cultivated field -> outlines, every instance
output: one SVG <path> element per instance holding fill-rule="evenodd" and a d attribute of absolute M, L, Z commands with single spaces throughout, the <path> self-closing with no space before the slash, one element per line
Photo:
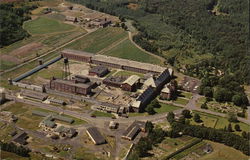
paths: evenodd
<path fill-rule="evenodd" d="M 162 62 L 158 59 L 142 51 L 132 44 L 130 40 L 126 40 L 124 41 L 115 47 L 108 51 L 103 53 L 103 54 L 107 55 L 121 58 L 128 59 L 141 62 L 151 63 L 160 65 L 161 63 Z"/>

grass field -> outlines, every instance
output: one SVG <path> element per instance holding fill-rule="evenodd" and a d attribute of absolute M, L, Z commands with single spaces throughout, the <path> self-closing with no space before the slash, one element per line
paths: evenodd
<path fill-rule="evenodd" d="M 214 128 L 219 129 L 224 129 L 225 126 L 228 126 L 229 122 L 228 122 L 227 118 L 222 117 L 218 116 L 205 113 L 201 112 L 194 111 L 192 112 L 197 113 L 201 116 L 201 120 L 202 118 L 204 125 L 205 123 L 205 126 Z M 247 131 L 247 133 L 250 129 L 250 126 L 242 122 L 237 122 L 239 123 L 231 123 L 232 125 L 233 130 L 234 130 L 234 126 L 237 124 L 239 124 L 242 131 Z M 195 122 L 192 120 L 191 119 L 191 124 L 200 125 L 200 124 Z M 240 132 L 236 131 L 233 132 L 233 133 L 241 135 L 241 130 Z"/>
<path fill-rule="evenodd" d="M 155 108 L 155 111 L 158 113 L 170 112 L 175 110 L 180 109 L 180 107 L 169 104 L 160 103 L 161 107 L 159 108 Z"/>
<path fill-rule="evenodd" d="M 169 104 L 160 103 L 161 107 L 159 108 L 154 108 L 154 109 L 156 113 L 157 115 L 157 113 L 161 113 L 170 112 L 175 110 L 180 109 L 180 107 Z M 149 114 L 146 112 L 140 113 L 134 112 L 133 113 L 129 113 L 130 118 L 131 117 L 138 116 L 146 116 Z"/>
<path fill-rule="evenodd" d="M 102 112 L 98 111 L 94 111 L 91 115 L 98 117 L 111 117 L 114 116 L 110 113 Z"/>
<path fill-rule="evenodd" d="M 66 48 L 74 49 L 79 50 L 85 51 L 93 53 L 96 53 L 101 50 L 111 45 L 117 41 L 118 41 L 127 37 L 127 34 L 123 29 L 114 27 L 105 27 L 107 28 L 103 28 L 96 30 L 98 31 L 93 32 L 86 36 L 82 38 L 77 41 L 70 44 L 65 47 Z"/>
<path fill-rule="evenodd" d="M 113 75 L 116 76 L 128 76 L 128 77 L 132 75 L 138 75 L 140 77 L 144 77 L 144 74 L 136 72 L 128 71 L 120 71 L 115 74 Z"/>
<path fill-rule="evenodd" d="M 126 40 L 124 41 L 115 47 L 108 51 L 104 53 L 103 54 L 116 57 L 132 60 L 142 62 L 151 63 L 160 65 L 161 63 L 162 62 L 158 59 L 142 51 L 135 46 L 129 41 L 131 40 Z"/>
<path fill-rule="evenodd" d="M 189 100 L 179 97 L 175 100 L 172 101 L 175 103 L 185 105 L 189 102 Z"/>
<path fill-rule="evenodd" d="M 28 31 L 29 33 L 34 34 L 45 34 L 59 32 L 63 32 L 71 30 L 75 28 L 73 25 L 66 24 L 58 21 L 54 19 L 52 19 L 45 17 L 40 17 L 34 20 L 30 21 L 24 23 L 24 29 Z"/>
<path fill-rule="evenodd" d="M 212 146 L 214 150 L 213 152 L 202 157 L 201 156 L 199 160 L 249 160 L 249 157 L 245 155 L 239 151 L 231 147 L 226 146 L 222 144 L 209 141 L 204 141 L 206 142 L 212 145 Z"/>

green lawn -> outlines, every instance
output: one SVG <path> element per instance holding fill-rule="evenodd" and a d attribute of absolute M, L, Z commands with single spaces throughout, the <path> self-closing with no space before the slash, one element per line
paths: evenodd
<path fill-rule="evenodd" d="M 211 127 L 215 126 L 213 127 L 219 129 L 224 129 L 225 126 L 228 126 L 229 122 L 228 122 L 227 118 L 222 117 L 214 115 L 208 114 L 203 112 L 193 111 L 194 113 L 198 113 L 201 117 L 202 120 L 206 127 Z M 250 129 L 250 126 L 242 122 L 237 122 L 239 123 L 232 123 L 232 127 L 234 131 L 234 126 L 237 124 L 239 124 L 242 131 L 247 131 L 247 133 Z M 191 124 L 199 125 L 201 125 L 195 122 L 192 121 L 194 120 L 191 120 Z M 235 131 L 233 133 L 241 135 L 241 132 Z M 217 119 L 217 120 L 215 123 L 215 119 Z"/>
<path fill-rule="evenodd" d="M 155 108 L 154 110 L 158 113 L 170 112 L 175 110 L 180 109 L 180 107 L 169 104 L 160 103 L 161 107 L 159 108 Z"/>
<path fill-rule="evenodd" d="M 206 140 L 204 141 L 212 145 L 214 151 L 211 153 L 199 158 L 199 160 L 249 160 L 249 157 L 245 155 L 239 151 L 231 147 L 226 146 L 222 144 L 209 141 Z"/>
<path fill-rule="evenodd" d="M 182 91 L 180 95 L 185 97 L 186 98 L 190 99 L 192 97 L 192 93 L 190 92 L 186 92 Z"/>
<path fill-rule="evenodd" d="M 103 112 L 97 111 L 95 111 L 91 114 L 97 117 L 111 117 L 114 116 L 110 113 Z"/>
<path fill-rule="evenodd" d="M 28 31 L 29 33 L 34 34 L 45 34 L 58 32 L 62 32 L 71 30 L 75 28 L 73 25 L 66 24 L 53 19 L 52 19 L 45 17 L 40 17 L 34 20 L 30 21 L 24 23 L 24 29 Z"/>
<path fill-rule="evenodd" d="M 108 51 L 103 54 L 107 55 L 122 58 L 136 61 L 149 63 L 158 64 L 158 65 L 161 64 L 161 61 L 158 59 L 142 51 L 135 46 L 134 46 L 130 40 L 125 40 L 125 41 L 121 43 L 115 47 Z"/>
<path fill-rule="evenodd" d="M 172 101 L 175 103 L 185 105 L 189 102 L 189 100 L 179 97 L 175 100 Z"/>
<path fill-rule="evenodd" d="M 115 42 L 116 42 L 127 37 L 127 34 L 123 29 L 114 27 L 105 27 L 107 28 L 103 28 L 96 30 L 98 31 L 93 32 L 78 40 L 66 46 L 65 48 L 67 48 L 85 51 L 93 53 L 97 53 L 99 51 L 109 46 Z"/>
<path fill-rule="evenodd" d="M 180 109 L 180 107 L 169 104 L 160 103 L 161 107 L 159 108 L 154 108 L 154 109 L 156 113 L 157 115 L 157 113 L 161 113 L 170 112 L 175 110 Z M 146 116 L 149 114 L 146 112 L 140 113 L 134 112 L 133 112 L 129 113 L 130 118 L 131 117 L 140 116 Z"/>
<path fill-rule="evenodd" d="M 140 77 L 144 77 L 144 74 L 136 72 L 128 71 L 121 71 L 117 72 L 114 76 L 128 76 L 128 77 L 132 75 L 138 75 Z"/>

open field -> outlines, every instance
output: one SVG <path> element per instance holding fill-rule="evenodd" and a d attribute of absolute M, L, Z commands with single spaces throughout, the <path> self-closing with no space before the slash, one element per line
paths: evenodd
<path fill-rule="evenodd" d="M 113 114 L 104 112 L 98 111 L 94 111 L 91 115 L 98 117 L 112 117 L 112 115 Z"/>
<path fill-rule="evenodd" d="M 128 71 L 122 70 L 124 71 L 120 71 L 113 75 L 114 76 L 127 76 L 128 77 L 134 75 L 138 75 L 139 77 L 143 77 L 144 75 L 144 74 L 136 72 Z"/>
<path fill-rule="evenodd" d="M 249 157 L 245 155 L 239 151 L 231 147 L 226 146 L 222 144 L 209 141 L 204 141 L 210 144 L 211 144 L 214 150 L 213 152 L 202 157 L 198 160 L 249 160 Z"/>
<path fill-rule="evenodd" d="M 38 128 L 39 123 L 43 120 L 44 117 L 43 117 L 32 115 L 32 110 L 37 110 L 50 113 L 56 113 L 44 109 L 36 108 L 32 107 L 32 106 L 21 103 L 16 103 L 9 106 L 4 109 L 5 111 L 9 111 L 18 116 L 18 121 L 16 122 L 17 126 L 31 130 L 37 130 Z M 72 125 L 77 125 L 86 123 L 86 122 L 77 118 L 72 117 L 67 115 L 62 115 L 73 119 L 74 119 L 74 123 L 73 121 Z M 61 123 L 63 122 L 59 121 L 57 122 Z"/>
<path fill-rule="evenodd" d="M 163 159 L 168 155 L 185 146 L 188 144 L 189 144 L 196 140 L 198 138 L 195 138 L 187 136 L 181 136 L 183 137 L 176 138 L 172 138 L 166 137 L 161 143 L 156 146 L 154 146 L 152 150 L 149 151 L 150 154 L 152 154 L 152 156 L 141 158 L 144 160 L 154 160 Z"/>
<path fill-rule="evenodd" d="M 185 105 L 190 101 L 187 99 L 185 99 L 181 97 L 176 98 L 178 99 L 173 100 L 173 102 L 179 104 Z"/>
<path fill-rule="evenodd" d="M 227 118 L 222 117 L 214 115 L 201 112 L 195 111 L 192 112 L 197 113 L 201 116 L 201 120 L 202 119 L 204 124 L 206 127 L 210 127 L 218 129 L 224 129 L 225 126 L 228 126 L 229 122 L 228 122 Z M 243 131 L 247 131 L 248 132 L 250 130 L 250 126 L 242 122 L 237 122 L 239 123 L 231 123 L 232 125 L 233 130 L 234 130 L 234 126 L 237 124 L 239 124 L 241 129 L 242 131 L 235 131 L 233 133 L 241 135 L 241 132 Z M 197 123 L 192 120 L 191 119 L 191 124 L 198 125 L 202 125 L 198 123 Z"/>
<path fill-rule="evenodd" d="M 77 41 L 70 44 L 65 47 L 66 48 L 74 49 L 79 50 L 85 51 L 93 53 L 96 53 L 118 41 L 122 39 L 127 37 L 127 34 L 123 29 L 114 27 L 105 27 L 107 28 L 103 28 L 96 30 L 98 31 L 93 32 L 86 36 L 82 38 Z"/>
<path fill-rule="evenodd" d="M 24 29 L 28 31 L 29 33 L 33 35 L 36 34 L 45 34 L 59 32 L 63 32 L 71 30 L 75 28 L 73 25 L 66 24 L 58 21 L 54 19 L 52 19 L 45 17 L 40 17 L 34 20 L 25 22 L 24 25 Z"/>
<path fill-rule="evenodd" d="M 157 115 L 157 113 L 161 113 L 170 112 L 175 110 L 180 109 L 180 107 L 169 104 L 160 103 L 161 105 L 161 107 L 159 108 L 154 108 L 154 109 L 156 113 Z M 140 113 L 134 112 L 134 113 L 133 112 L 129 113 L 130 118 L 131 117 L 138 116 L 146 116 L 149 114 L 146 112 Z"/>
<path fill-rule="evenodd" d="M 124 41 L 115 47 L 108 51 L 102 54 L 104 54 L 110 56 L 112 56 L 127 59 L 142 62 L 151 63 L 160 65 L 161 63 L 162 62 L 158 59 L 142 51 L 135 46 L 129 41 L 131 40 L 126 40 Z"/>

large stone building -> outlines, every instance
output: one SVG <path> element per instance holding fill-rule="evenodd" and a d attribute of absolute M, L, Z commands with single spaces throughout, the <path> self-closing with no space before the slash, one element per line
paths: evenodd
<path fill-rule="evenodd" d="M 137 88 L 140 82 L 139 83 L 140 77 L 136 75 L 133 75 L 131 76 L 125 80 L 121 86 L 122 89 L 126 91 L 131 91 L 129 92 L 133 91 L 136 91 Z"/>
<path fill-rule="evenodd" d="M 88 53 L 88 52 L 77 51 L 75 50 L 66 49 L 61 52 L 61 54 L 62 56 L 67 58 L 70 59 L 86 62 L 94 64 L 108 67 L 121 69 L 131 71 L 142 73 L 154 73 L 158 74 L 163 72 L 166 68 L 156 65 L 152 64 L 139 62 L 125 59 L 114 57 L 102 55 Z M 172 71 L 171 69 L 171 73 L 172 75 Z"/>
<path fill-rule="evenodd" d="M 87 95 L 91 93 L 91 90 L 95 84 L 90 82 L 86 83 L 82 83 L 76 80 L 64 80 L 60 79 L 52 78 L 49 83 L 49 86 L 48 86 L 50 89 L 59 91 L 71 93 L 83 95 Z"/>

